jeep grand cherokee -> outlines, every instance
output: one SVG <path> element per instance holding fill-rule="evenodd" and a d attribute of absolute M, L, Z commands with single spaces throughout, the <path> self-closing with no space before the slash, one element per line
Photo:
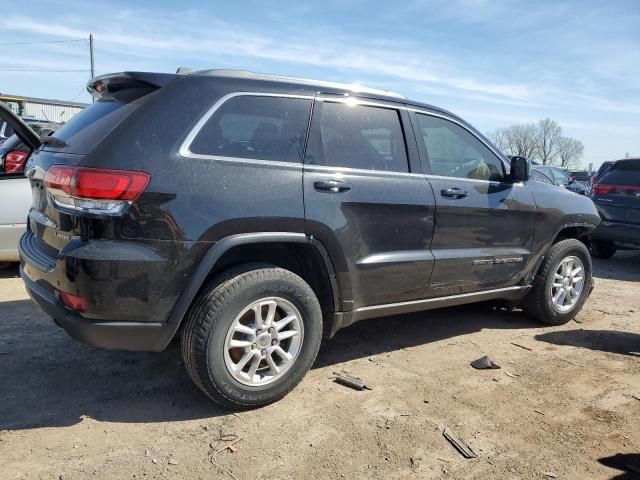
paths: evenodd
<path fill-rule="evenodd" d="M 212 70 L 187 74 L 119 73 L 96 78 L 87 85 L 96 101 L 63 127 L 27 161 L 33 197 L 27 231 L 20 243 L 22 277 L 32 298 L 75 339 L 103 348 L 161 351 L 179 334 L 186 367 L 194 382 L 214 401 L 239 409 L 273 402 L 294 388 L 314 362 L 322 338 L 363 319 L 497 299 L 522 308 L 538 320 L 553 325 L 565 324 L 579 312 L 592 289 L 591 259 L 584 241 L 601 220 L 591 200 L 554 185 L 529 180 L 530 163 L 521 156 L 508 160 L 478 131 L 453 113 L 391 93 L 339 84 L 237 72 Z"/>

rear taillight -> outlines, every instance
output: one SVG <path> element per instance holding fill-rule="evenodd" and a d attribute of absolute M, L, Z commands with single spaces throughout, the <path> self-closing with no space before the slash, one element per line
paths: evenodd
<path fill-rule="evenodd" d="M 630 192 L 636 192 L 640 191 L 640 186 L 632 185 L 619 185 L 601 184 L 597 184 L 592 187 L 592 192 L 596 195 L 606 195 L 611 193 L 620 194 L 624 194 Z"/>
<path fill-rule="evenodd" d="M 24 169 L 24 165 L 30 153 L 26 152 L 17 150 L 16 151 L 12 151 L 6 154 L 5 161 L 5 173 L 21 173 Z"/>
<path fill-rule="evenodd" d="M 96 213 L 109 214 L 120 214 L 126 206 L 138 198 L 146 188 L 150 180 L 150 176 L 147 172 L 55 165 L 48 169 L 44 178 L 44 182 L 47 188 L 51 193 L 57 206 Z"/>
<path fill-rule="evenodd" d="M 601 184 L 594 184 L 592 188 L 592 193 L 595 195 L 606 195 L 612 190 L 614 186 L 613 185 Z"/>

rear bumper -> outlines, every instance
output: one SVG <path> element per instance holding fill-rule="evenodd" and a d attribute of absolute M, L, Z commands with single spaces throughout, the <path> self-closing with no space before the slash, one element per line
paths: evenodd
<path fill-rule="evenodd" d="M 162 351 L 170 341 L 175 331 L 175 325 L 164 323 L 136 322 L 124 321 L 102 321 L 86 319 L 64 306 L 52 291 L 33 281 L 26 275 L 21 267 L 21 275 L 30 296 L 39 306 L 43 311 L 53 318 L 58 325 L 65 329 L 72 338 L 92 346 L 110 349 L 118 349 L 136 351 Z"/>
<path fill-rule="evenodd" d="M 600 224 L 591 234 L 591 238 L 612 241 L 621 246 L 640 247 L 640 225 L 612 222 L 603 220 Z"/>
<path fill-rule="evenodd" d="M 177 301 L 207 244 L 195 242 L 108 240 L 87 240 L 73 239 L 59 252 L 53 251 L 27 230 L 20 241 L 21 276 L 32 299 L 75 339 L 97 347 L 143 351 L 162 351 L 180 325 L 181 317 L 171 315 Z M 59 298 L 60 291 L 85 298 L 86 308 L 80 313 L 65 306 Z"/>

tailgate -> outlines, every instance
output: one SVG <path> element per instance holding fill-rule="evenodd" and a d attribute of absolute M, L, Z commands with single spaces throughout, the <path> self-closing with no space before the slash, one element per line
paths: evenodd
<path fill-rule="evenodd" d="M 628 161 L 618 161 L 611 169 L 607 171 L 599 182 L 593 188 L 593 199 L 598 207 L 601 214 L 606 221 L 635 224 L 640 224 L 640 161 L 630 160 Z"/>

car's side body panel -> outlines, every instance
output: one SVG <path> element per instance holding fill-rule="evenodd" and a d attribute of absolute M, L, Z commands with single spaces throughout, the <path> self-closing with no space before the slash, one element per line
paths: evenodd
<path fill-rule="evenodd" d="M 32 201 L 31 194 L 31 188 L 28 180 L 22 175 L 18 174 L 4 177 L 0 176 L 0 209 L 0 261 L 16 261 L 19 259 L 18 254 L 18 243 L 20 238 L 25 231 L 27 216 Z"/>

